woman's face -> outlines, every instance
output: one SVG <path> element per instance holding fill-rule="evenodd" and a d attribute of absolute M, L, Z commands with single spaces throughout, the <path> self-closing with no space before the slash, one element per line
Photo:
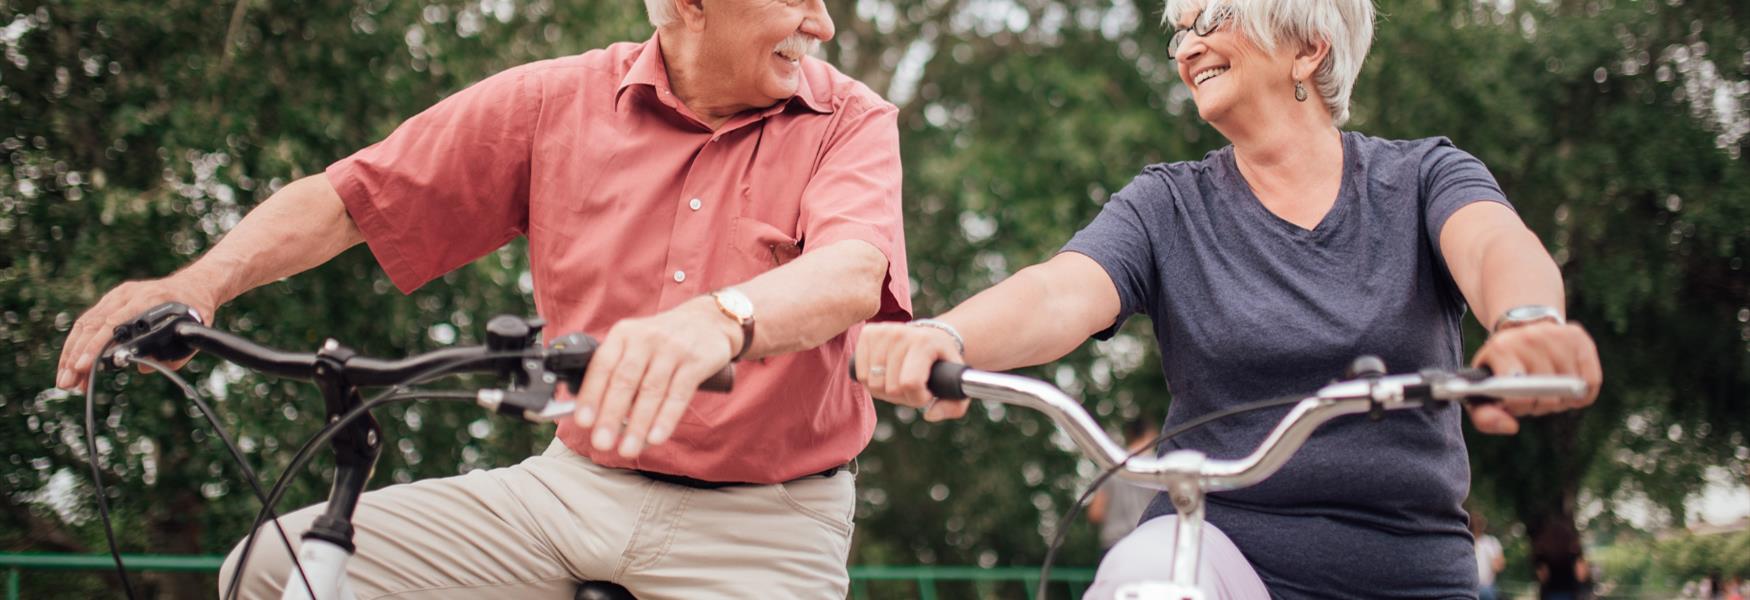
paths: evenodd
<path fill-rule="evenodd" d="M 1174 54 L 1180 77 L 1190 90 L 1201 117 L 1212 124 L 1219 124 L 1230 116 L 1274 105 L 1275 95 L 1293 101 L 1292 52 L 1279 43 L 1276 53 L 1267 53 L 1247 39 L 1223 4 L 1233 0 L 1219 0 L 1213 3 L 1193 6 L 1180 15 L 1174 25 L 1180 29 L 1193 29 L 1196 21 L 1207 18 L 1216 25 L 1206 36 L 1199 36 L 1193 31 L 1186 32 Z"/>

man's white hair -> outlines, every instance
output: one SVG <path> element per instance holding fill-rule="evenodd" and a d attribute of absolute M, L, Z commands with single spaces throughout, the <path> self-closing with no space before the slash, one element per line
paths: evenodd
<path fill-rule="evenodd" d="M 674 4 L 674 0 L 644 0 L 646 6 L 648 19 L 655 28 L 660 29 L 677 20 L 679 16 Z"/>
<path fill-rule="evenodd" d="M 1281 43 L 1296 45 L 1311 44 L 1318 40 L 1329 41 L 1330 53 L 1313 74 L 1312 86 L 1325 103 L 1336 125 L 1343 125 L 1350 116 L 1349 105 L 1353 87 L 1372 42 L 1375 12 L 1372 0 L 1166 0 L 1164 20 L 1169 26 L 1175 25 L 1186 11 L 1201 6 L 1212 7 L 1220 3 L 1232 4 L 1236 28 L 1264 51 L 1271 52 Z"/>

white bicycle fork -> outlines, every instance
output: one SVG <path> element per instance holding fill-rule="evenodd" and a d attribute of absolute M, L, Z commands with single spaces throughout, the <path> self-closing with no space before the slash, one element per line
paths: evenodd
<path fill-rule="evenodd" d="M 351 552 L 337 544 L 317 538 L 305 538 L 300 545 L 299 559 L 303 567 L 303 576 L 294 565 L 283 588 L 282 600 L 354 600 L 355 596 L 346 571 Z M 305 576 L 315 589 L 314 593 L 305 587 Z"/>

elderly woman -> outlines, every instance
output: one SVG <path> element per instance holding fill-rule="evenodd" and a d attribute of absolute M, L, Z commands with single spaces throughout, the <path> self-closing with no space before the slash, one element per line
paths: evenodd
<path fill-rule="evenodd" d="M 1394 371 L 1461 365 L 1460 322 L 1468 306 L 1492 335 L 1470 362 L 1498 372 L 1575 375 L 1592 385 L 1585 399 L 1521 398 L 1469 410 L 1474 427 L 1488 433 L 1515 434 L 1519 418 L 1577 408 L 1593 401 L 1602 377 L 1593 341 L 1579 326 L 1563 323 L 1564 286 L 1555 263 L 1518 217 L 1484 164 L 1443 138 L 1387 140 L 1338 129 L 1348 116 L 1351 90 L 1371 42 L 1374 13 L 1369 0 L 1168 0 L 1166 13 L 1178 28 L 1168 49 L 1203 118 L 1232 143 L 1198 160 L 1148 166 L 1052 259 L 1019 272 L 931 322 L 867 327 L 857 348 L 857 371 L 875 396 L 909 406 L 927 405 L 926 374 L 933 360 L 961 361 L 986 370 L 1005 370 L 1059 359 L 1089 337 L 1108 337 L 1133 313 L 1151 315 L 1173 399 L 1168 427 L 1233 404 L 1316 389 L 1359 354 L 1379 354 Z M 1470 479 L 1458 407 L 1426 412 L 1396 411 L 1377 423 L 1355 418 L 1328 423 L 1280 473 L 1257 487 L 1209 496 L 1202 582 L 1213 597 L 1475 597 L 1477 574 L 1462 504 Z M 1159 496 L 1139 529 L 1108 554 L 1089 596 L 1108 597 L 1124 582 L 1165 578 L 1170 562 L 1173 508 Z M 1236 416 L 1173 440 L 1164 449 L 1195 448 L 1217 458 L 1236 458 L 1257 445 L 1282 411 Z M 929 409 L 930 420 L 959 417 L 966 404 L 942 402 Z"/>

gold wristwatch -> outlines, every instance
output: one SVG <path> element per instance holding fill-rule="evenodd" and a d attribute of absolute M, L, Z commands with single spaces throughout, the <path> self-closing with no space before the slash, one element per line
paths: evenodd
<path fill-rule="evenodd" d="M 754 308 L 750 299 L 740 291 L 733 288 L 725 288 L 709 294 L 714 300 L 720 312 L 732 319 L 739 325 L 742 331 L 742 345 L 739 351 L 730 361 L 735 362 L 748 352 L 753 342 L 755 329 Z"/>

